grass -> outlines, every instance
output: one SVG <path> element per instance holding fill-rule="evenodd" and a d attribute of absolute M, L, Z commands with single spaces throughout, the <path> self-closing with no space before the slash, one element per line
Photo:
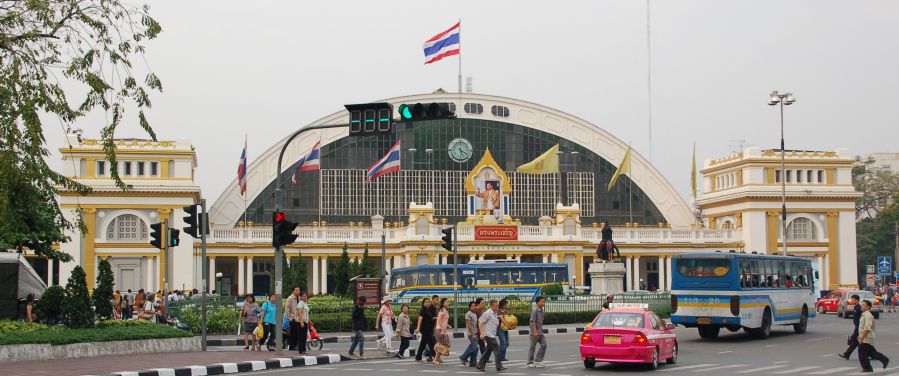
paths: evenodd
<path fill-rule="evenodd" d="M 0 345 L 25 344 L 40 344 L 61 345 L 77 343 L 170 338 L 190 337 L 191 333 L 179 330 L 166 325 L 137 321 L 102 322 L 95 328 L 72 329 L 61 327 L 21 322 L 5 321 L 0 321 Z"/>

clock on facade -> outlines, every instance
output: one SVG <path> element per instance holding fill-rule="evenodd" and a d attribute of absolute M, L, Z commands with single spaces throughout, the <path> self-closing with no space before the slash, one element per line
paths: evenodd
<path fill-rule="evenodd" d="M 471 158 L 472 154 L 472 146 L 470 142 L 466 139 L 462 138 L 456 138 L 451 141 L 448 146 L 448 154 L 450 158 L 454 161 L 458 163 L 463 163 L 467 161 Z"/>

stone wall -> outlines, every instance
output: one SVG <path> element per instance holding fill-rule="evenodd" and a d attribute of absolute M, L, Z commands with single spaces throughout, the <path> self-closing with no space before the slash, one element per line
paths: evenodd
<path fill-rule="evenodd" d="M 144 354 L 174 352 L 188 352 L 201 350 L 201 337 L 188 337 L 184 338 L 150 339 L 142 340 L 98 342 L 93 342 L 64 345 L 34 344 L 6 345 L 0 347 L 0 362 L 12 362 L 75 358 L 85 358 L 114 355 Z"/>

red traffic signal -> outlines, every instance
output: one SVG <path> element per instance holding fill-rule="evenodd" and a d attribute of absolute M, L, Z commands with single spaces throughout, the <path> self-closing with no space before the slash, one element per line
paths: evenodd
<path fill-rule="evenodd" d="M 273 227 L 273 247 L 279 247 L 294 243 L 298 236 L 299 235 L 293 234 L 294 229 L 299 225 L 293 222 L 288 221 L 286 214 L 279 211 L 273 213 L 272 229 Z"/>

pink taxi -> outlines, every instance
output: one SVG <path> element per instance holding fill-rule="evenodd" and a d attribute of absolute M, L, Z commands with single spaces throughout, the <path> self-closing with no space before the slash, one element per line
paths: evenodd
<path fill-rule="evenodd" d="M 581 336 L 580 354 L 586 368 L 593 368 L 597 362 L 624 363 L 645 363 L 651 369 L 657 369 L 661 361 L 671 364 L 677 363 L 678 347 L 677 339 L 673 331 L 674 326 L 661 319 L 644 304 L 624 304 L 614 304 L 607 310 L 600 312 Z"/>

